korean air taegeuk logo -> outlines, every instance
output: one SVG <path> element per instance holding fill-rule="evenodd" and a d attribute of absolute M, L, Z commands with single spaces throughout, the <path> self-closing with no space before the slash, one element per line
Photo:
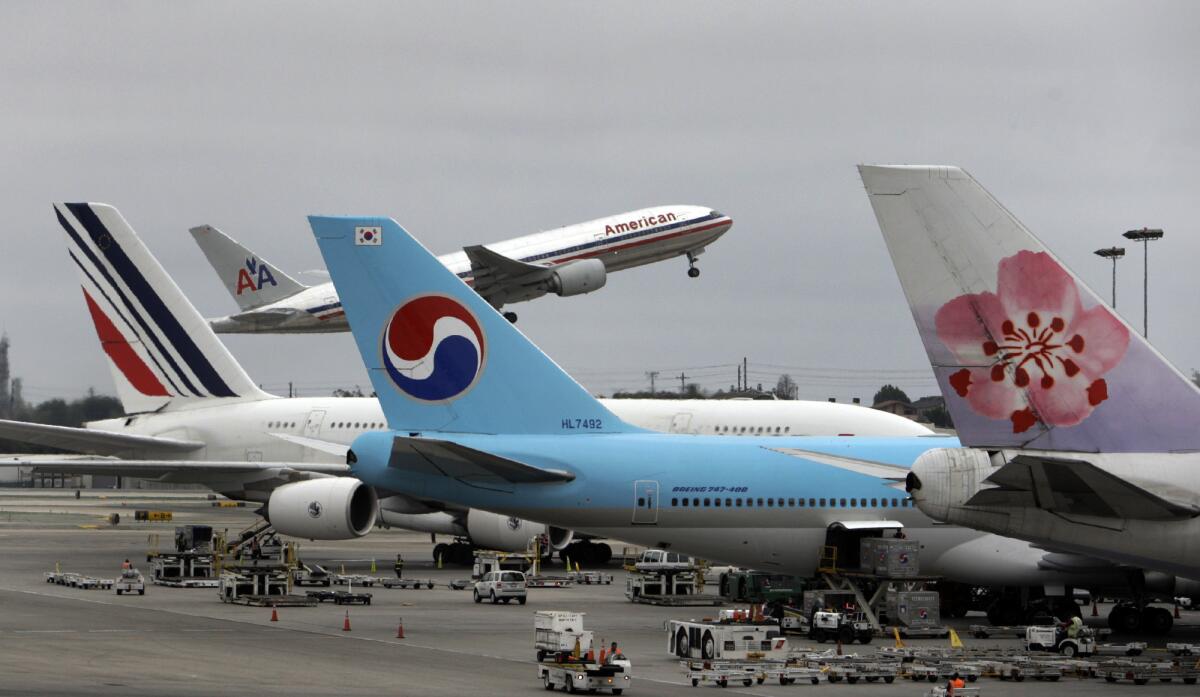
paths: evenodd
<path fill-rule="evenodd" d="M 486 357 L 486 341 L 477 318 L 457 300 L 443 295 L 422 295 L 407 301 L 394 310 L 384 330 L 381 343 L 381 361 L 394 385 L 404 394 L 419 401 L 432 402 L 452 401 L 469 391 L 483 371 Z"/>

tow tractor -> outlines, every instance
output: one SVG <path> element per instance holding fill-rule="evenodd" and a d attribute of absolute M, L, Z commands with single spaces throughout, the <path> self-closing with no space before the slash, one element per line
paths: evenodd
<path fill-rule="evenodd" d="M 631 662 L 624 658 L 600 662 L 595 657 L 593 632 L 583 629 L 583 613 L 556 611 L 538 611 L 535 615 L 535 645 L 538 661 L 538 675 L 547 691 L 560 687 L 569 692 L 608 690 L 614 695 L 620 695 L 631 686 Z"/>
<path fill-rule="evenodd" d="M 869 623 L 864 619 L 852 617 L 845 613 L 826 610 L 815 610 L 811 618 L 808 633 L 809 638 L 823 644 L 828 639 L 834 639 L 849 644 L 856 640 L 865 645 L 869 643 L 873 637 L 873 632 Z"/>
<path fill-rule="evenodd" d="M 114 585 L 115 591 L 117 595 L 121 595 L 125 593 L 136 593 L 140 595 L 145 595 L 145 584 L 143 575 L 139 570 L 132 568 L 121 570 L 121 576 L 115 580 Z"/>
<path fill-rule="evenodd" d="M 1080 619 L 1075 617 L 1071 626 L 1077 634 L 1070 636 L 1067 630 L 1059 626 L 1052 625 L 1046 626 L 1029 626 L 1026 630 L 1025 642 L 1027 651 L 1037 651 L 1056 652 L 1065 657 L 1072 658 L 1078 656 L 1089 656 L 1095 654 L 1095 640 L 1091 629 L 1083 626 Z"/>

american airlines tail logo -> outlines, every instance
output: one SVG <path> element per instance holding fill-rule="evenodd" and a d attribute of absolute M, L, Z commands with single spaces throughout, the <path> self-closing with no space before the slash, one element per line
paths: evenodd
<path fill-rule="evenodd" d="M 236 290 L 236 294 L 240 295 L 245 291 L 256 292 L 268 284 L 277 287 L 277 283 L 272 274 L 269 266 L 253 257 L 248 257 L 244 268 L 239 269 Z"/>

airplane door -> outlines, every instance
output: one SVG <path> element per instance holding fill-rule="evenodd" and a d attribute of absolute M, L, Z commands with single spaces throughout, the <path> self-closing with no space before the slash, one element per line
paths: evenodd
<path fill-rule="evenodd" d="M 639 480 L 634 482 L 634 505 L 632 523 L 636 524 L 653 525 L 657 523 L 659 488 L 659 482 L 651 480 Z"/>
<path fill-rule="evenodd" d="M 319 438 L 321 426 L 326 413 L 324 410 L 313 410 L 309 415 L 305 425 L 304 436 L 310 438 Z"/>
<path fill-rule="evenodd" d="M 683 434 L 690 433 L 690 428 L 692 417 L 692 413 L 678 413 L 673 416 L 670 428 L 670 433 L 681 433 Z"/>

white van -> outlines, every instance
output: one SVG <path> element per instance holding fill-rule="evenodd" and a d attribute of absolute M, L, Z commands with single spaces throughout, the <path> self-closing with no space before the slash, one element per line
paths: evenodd
<path fill-rule="evenodd" d="M 523 606 L 527 600 L 527 582 L 525 574 L 519 571 L 507 570 L 487 572 L 479 581 L 475 583 L 473 596 L 474 602 L 481 603 L 484 598 L 490 599 L 493 604 L 502 601 L 506 603 L 515 598 Z"/>

